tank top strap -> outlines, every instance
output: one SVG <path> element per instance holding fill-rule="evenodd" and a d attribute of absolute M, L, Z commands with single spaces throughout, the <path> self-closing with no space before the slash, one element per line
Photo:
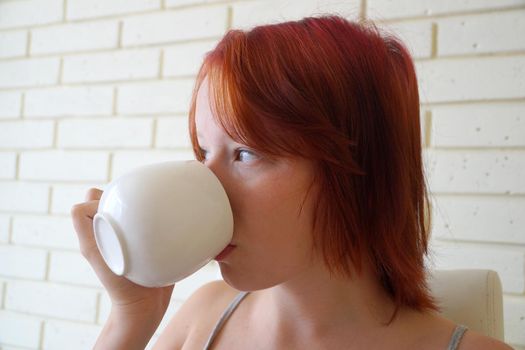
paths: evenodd
<path fill-rule="evenodd" d="M 447 348 L 447 350 L 456 350 L 463 336 L 467 329 L 467 327 L 462 325 L 457 325 L 454 330 Z"/>
<path fill-rule="evenodd" d="M 209 350 L 214 340 L 222 328 L 224 324 L 239 304 L 249 292 L 244 291 L 237 294 L 233 300 L 225 310 L 216 324 L 205 345 L 203 350 Z"/>

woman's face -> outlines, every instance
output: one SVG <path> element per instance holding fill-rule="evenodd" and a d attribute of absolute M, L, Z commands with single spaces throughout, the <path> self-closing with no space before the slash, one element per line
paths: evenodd
<path fill-rule="evenodd" d="M 297 158 L 269 160 L 259 153 L 233 141 L 223 129 L 214 121 L 211 110 L 207 79 L 205 78 L 198 93 L 196 104 L 195 119 L 199 145 L 205 152 L 204 164 L 211 169 L 221 182 L 225 189 L 231 203 L 234 219 L 234 228 L 232 244 L 236 246 L 219 264 L 224 280 L 238 290 L 255 290 L 268 288 L 288 280 L 310 266 L 312 237 L 311 227 L 312 209 L 311 195 L 304 199 L 312 178 L 314 170 L 312 161 Z"/>

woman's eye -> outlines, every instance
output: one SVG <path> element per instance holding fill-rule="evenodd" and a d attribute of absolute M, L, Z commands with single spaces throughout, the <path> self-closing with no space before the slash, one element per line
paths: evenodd
<path fill-rule="evenodd" d="M 251 151 L 243 149 L 239 149 L 235 151 L 235 160 L 238 160 L 242 162 L 251 162 L 256 160 L 260 158 L 256 154 Z M 208 159 L 208 151 L 204 149 L 200 148 L 200 155 L 204 161 Z"/>
<path fill-rule="evenodd" d="M 238 155 L 240 160 L 245 162 L 248 161 L 253 161 L 258 159 L 258 156 L 256 155 L 252 152 L 247 150 L 241 149 L 239 150 L 238 151 Z"/>

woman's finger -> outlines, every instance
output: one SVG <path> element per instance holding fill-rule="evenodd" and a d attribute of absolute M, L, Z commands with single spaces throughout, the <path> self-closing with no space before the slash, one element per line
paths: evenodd
<path fill-rule="evenodd" d="M 97 188 L 91 188 L 87 191 L 85 199 L 87 201 L 98 200 L 101 198 L 103 191 Z"/>

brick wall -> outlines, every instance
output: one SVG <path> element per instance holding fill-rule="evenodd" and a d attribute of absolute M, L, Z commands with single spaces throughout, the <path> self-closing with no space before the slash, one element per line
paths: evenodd
<path fill-rule="evenodd" d="M 72 204 L 82 201 L 88 187 L 102 187 L 120 174 L 145 163 L 192 158 L 186 124 L 190 90 L 203 53 L 211 48 L 228 28 L 245 28 L 261 23 L 299 18 L 312 14 L 336 12 L 351 19 L 368 18 L 378 21 L 383 27 L 399 34 L 408 44 L 416 60 L 420 84 L 426 164 L 434 201 L 433 254 L 429 262 L 436 268 L 487 268 L 496 270 L 503 281 L 506 341 L 525 350 L 525 39 L 525 4 L 524 0 L 430 1 L 406 0 L 292 0 L 288 1 L 220 0 L 4 0 L 0 2 L 0 348 L 5 349 L 90 349 L 109 312 L 110 302 L 90 268 L 80 254 L 69 214 Z M 200 285 L 219 276 L 213 263 L 177 285 L 167 314 L 159 328 L 160 332 L 181 303 Z"/>

